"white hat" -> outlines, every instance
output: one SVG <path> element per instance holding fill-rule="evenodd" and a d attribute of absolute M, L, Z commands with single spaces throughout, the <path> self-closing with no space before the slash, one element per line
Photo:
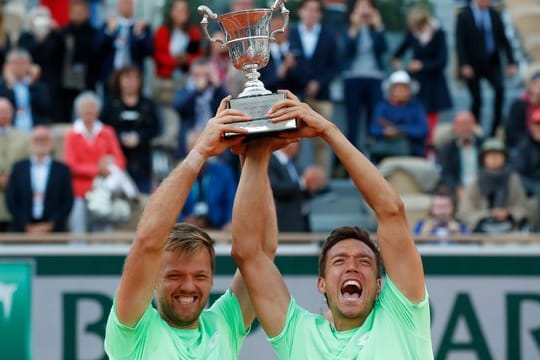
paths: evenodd
<path fill-rule="evenodd" d="M 419 85 L 417 81 L 412 79 L 406 71 L 402 70 L 399 70 L 392 73 L 389 77 L 383 84 L 383 88 L 387 94 L 393 85 L 400 84 L 408 85 L 410 89 L 412 94 L 416 94 L 419 89 Z"/>

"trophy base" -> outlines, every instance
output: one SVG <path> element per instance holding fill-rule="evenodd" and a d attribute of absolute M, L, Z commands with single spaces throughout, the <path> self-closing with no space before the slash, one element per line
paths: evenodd
<path fill-rule="evenodd" d="M 296 119 L 292 119 L 278 123 L 272 123 L 272 119 L 263 117 L 273 105 L 282 101 L 286 98 L 284 93 L 270 93 L 272 94 L 232 99 L 229 102 L 229 108 L 240 110 L 253 118 L 252 120 L 234 123 L 233 125 L 248 131 L 247 137 L 252 137 L 265 135 L 283 131 L 289 131 L 297 129 L 297 124 Z M 225 137 L 239 136 L 244 134 L 230 132 L 232 133 L 225 133 Z"/>

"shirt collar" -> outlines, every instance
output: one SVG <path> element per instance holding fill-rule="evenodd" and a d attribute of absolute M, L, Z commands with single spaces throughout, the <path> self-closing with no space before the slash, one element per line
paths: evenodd
<path fill-rule="evenodd" d="M 32 166 L 36 166 L 40 165 L 47 166 L 49 165 L 51 161 L 51 157 L 50 156 L 46 156 L 43 160 L 42 162 L 38 162 L 37 157 L 32 155 L 30 158 L 30 159 Z"/>
<path fill-rule="evenodd" d="M 134 24 L 136 19 L 132 18 L 119 17 L 118 20 L 118 24 L 121 26 L 130 26 Z"/>
<path fill-rule="evenodd" d="M 301 22 L 298 26 L 299 29 L 302 34 L 311 34 L 318 35 L 320 32 L 321 28 L 321 24 L 319 23 L 315 24 L 312 28 L 311 30 L 308 30 L 306 26 L 302 23 Z"/>
<path fill-rule="evenodd" d="M 279 162 L 283 165 L 285 165 L 289 162 L 289 158 L 288 157 L 283 151 L 279 150 L 278 150 L 274 152 L 274 154 Z"/>
<path fill-rule="evenodd" d="M 86 137 L 91 138 L 97 136 L 102 129 L 103 128 L 103 124 L 101 121 L 97 120 L 94 121 L 93 126 L 90 132 L 88 130 L 81 119 L 76 119 L 73 125 L 73 131 Z"/>

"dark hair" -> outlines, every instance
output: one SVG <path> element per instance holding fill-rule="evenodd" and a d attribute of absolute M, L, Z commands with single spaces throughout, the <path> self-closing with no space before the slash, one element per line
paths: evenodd
<path fill-rule="evenodd" d="M 355 239 L 367 245 L 371 249 L 375 256 L 377 269 L 377 278 L 382 277 L 382 263 L 378 247 L 372 239 L 367 231 L 357 227 L 352 227 L 344 226 L 333 230 L 331 233 L 321 245 L 321 252 L 319 258 L 319 276 L 324 278 L 328 251 L 339 242 L 348 239 Z"/>
<path fill-rule="evenodd" d="M 165 245 L 164 250 L 190 255 L 196 254 L 202 249 L 206 248 L 208 251 L 211 258 L 212 274 L 215 270 L 216 262 L 214 246 L 214 242 L 210 236 L 207 233 L 196 226 L 185 223 L 178 223 L 173 228 L 170 233 L 166 244 Z"/>
<path fill-rule="evenodd" d="M 431 194 L 432 195 L 431 204 L 428 210 L 428 215 L 431 216 L 432 214 L 432 210 L 431 210 L 434 196 L 435 197 L 444 197 L 449 198 L 452 204 L 453 210 L 452 216 L 453 215 L 454 217 L 457 207 L 457 199 L 455 193 L 452 192 L 449 187 L 444 184 L 441 183 L 437 185 L 435 189 Z"/>
<path fill-rule="evenodd" d="M 114 72 L 109 79 L 109 90 L 114 94 L 120 96 L 121 92 L 120 81 L 123 76 L 129 73 L 135 73 L 139 76 L 140 82 L 139 93 L 143 92 L 142 91 L 143 85 L 143 75 L 141 71 L 137 66 L 133 65 L 128 65 Z"/>
<path fill-rule="evenodd" d="M 183 2 L 187 4 L 188 10 L 188 15 L 186 23 L 182 25 L 182 30 L 186 31 L 189 29 L 190 23 L 191 14 L 190 11 L 190 5 L 188 0 L 174 0 L 170 2 L 170 3 L 167 7 L 164 18 L 164 25 L 170 29 L 173 29 L 174 26 L 171 14 L 172 9 L 175 5 L 177 3 Z"/>
<path fill-rule="evenodd" d="M 299 6 L 298 4 L 298 9 L 304 8 L 303 7 L 307 4 L 305 3 L 311 2 L 315 2 L 319 4 L 319 9 L 322 13 L 323 9 L 323 4 L 322 0 L 301 0 Z"/>

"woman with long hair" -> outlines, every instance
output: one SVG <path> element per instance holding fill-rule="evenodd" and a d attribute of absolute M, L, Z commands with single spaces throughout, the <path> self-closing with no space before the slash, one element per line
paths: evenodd
<path fill-rule="evenodd" d="M 163 23 L 156 31 L 154 41 L 154 52 L 153 56 L 156 67 L 155 92 L 155 99 L 160 103 L 169 103 L 174 93 L 174 89 L 176 88 L 174 80 L 179 78 L 188 71 L 192 62 L 203 55 L 203 50 L 201 44 L 201 33 L 198 26 L 191 26 L 190 21 L 190 10 L 188 1 L 184 0 L 174 0 L 171 4 Z"/>
<path fill-rule="evenodd" d="M 159 133 L 159 121 L 157 109 L 153 101 L 142 94 L 142 74 L 136 66 L 128 66 L 117 71 L 112 77 L 111 90 L 112 96 L 108 97 L 100 117 L 103 122 L 115 129 L 124 155 L 127 161 L 127 171 L 136 184 L 140 192 L 149 194 L 151 187 L 151 141 Z"/>

